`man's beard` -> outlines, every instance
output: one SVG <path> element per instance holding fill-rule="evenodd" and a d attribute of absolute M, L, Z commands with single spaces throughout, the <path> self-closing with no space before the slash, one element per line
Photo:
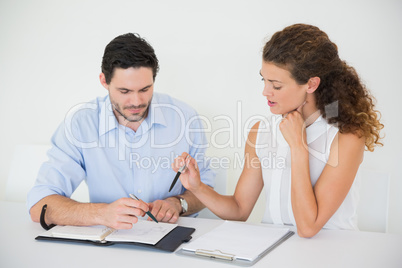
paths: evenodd
<path fill-rule="evenodd" d="M 147 108 L 142 114 L 126 116 L 121 110 L 120 112 L 120 108 L 117 104 L 113 104 L 113 106 L 114 110 L 118 112 L 123 118 L 129 122 L 139 122 L 146 118 L 147 117 L 151 101 L 151 100 L 147 103 L 149 104 L 144 104 L 137 106 L 132 106 L 124 107 L 123 110 L 128 109 L 138 109 L 147 107 Z"/>

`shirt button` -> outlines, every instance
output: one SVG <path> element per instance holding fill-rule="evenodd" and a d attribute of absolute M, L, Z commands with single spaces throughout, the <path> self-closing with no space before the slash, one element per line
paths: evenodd
<path fill-rule="evenodd" d="M 142 193 L 142 190 L 140 189 L 136 192 L 141 193 Z"/>

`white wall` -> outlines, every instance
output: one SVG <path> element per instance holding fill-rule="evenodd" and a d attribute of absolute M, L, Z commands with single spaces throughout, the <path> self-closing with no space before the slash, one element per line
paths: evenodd
<path fill-rule="evenodd" d="M 228 126 L 228 122 L 215 117 L 221 115 L 232 117 L 236 131 L 233 140 L 234 145 L 222 149 L 212 146 L 209 151 L 210 156 L 226 156 L 233 159 L 236 153 L 243 154 L 244 143 L 237 130 L 242 130 L 247 119 L 255 115 L 269 115 L 269 110 L 261 94 L 263 85 L 258 74 L 261 62 L 261 50 L 266 39 L 275 32 L 288 25 L 299 22 L 315 24 L 328 33 L 331 39 L 338 44 L 340 55 L 358 70 L 361 76 L 378 100 L 378 108 L 382 113 L 385 126 L 385 147 L 379 148 L 373 153 L 366 153 L 363 167 L 387 171 L 391 173 L 390 212 L 389 231 L 402 233 L 402 173 L 399 164 L 402 148 L 399 137 L 401 132 L 399 108 L 402 95 L 400 85 L 402 54 L 402 1 L 344 1 L 287 1 L 138 1 L 128 0 L 102 1 L 98 0 L 86 1 L 81 0 L 55 1 L 1 0 L 0 5 L 0 142 L 0 200 L 3 196 L 12 155 L 16 143 L 48 143 L 50 137 L 69 109 L 76 104 L 106 93 L 98 81 L 101 59 L 105 45 L 117 35 L 128 32 L 138 32 L 153 45 L 160 60 L 161 66 L 156 85 L 156 91 L 168 93 L 187 102 L 212 121 L 213 132 Z M 233 192 L 241 168 L 232 166 L 229 172 L 229 192 Z M 209 133 L 210 140 L 222 144 L 229 138 L 228 133 L 222 133 L 214 137 Z M 258 220 L 261 216 L 258 211 L 252 215 L 252 220 Z M 261 200 L 257 210 L 263 206 Z"/>

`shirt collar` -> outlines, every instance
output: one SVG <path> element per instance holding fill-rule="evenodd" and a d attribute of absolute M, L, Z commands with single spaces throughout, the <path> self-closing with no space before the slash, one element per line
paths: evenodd
<path fill-rule="evenodd" d="M 159 103 L 158 93 L 154 93 L 153 96 L 149 109 L 147 118 L 143 121 L 147 121 L 150 126 L 154 125 L 152 124 L 157 124 L 165 126 L 167 126 L 167 123 L 161 108 L 162 107 L 167 104 L 165 104 Z"/>
<path fill-rule="evenodd" d="M 148 114 L 144 121 L 142 122 L 140 127 L 144 133 L 151 128 L 154 124 L 158 124 L 163 126 L 167 126 L 167 123 L 161 109 L 164 106 L 158 102 L 158 95 L 154 93 L 149 109 Z M 101 136 L 113 129 L 117 128 L 119 124 L 114 114 L 109 95 L 107 96 L 101 108 L 99 119 L 99 136 Z"/>
<path fill-rule="evenodd" d="M 311 125 L 306 128 L 307 142 L 307 144 L 310 144 L 322 135 L 328 130 L 329 126 L 323 118 L 321 114 Z"/>
<path fill-rule="evenodd" d="M 101 136 L 113 129 L 117 128 L 118 124 L 117 120 L 113 112 L 113 111 L 109 96 L 108 95 L 105 99 L 104 103 L 102 104 L 99 119 L 99 136 Z"/>

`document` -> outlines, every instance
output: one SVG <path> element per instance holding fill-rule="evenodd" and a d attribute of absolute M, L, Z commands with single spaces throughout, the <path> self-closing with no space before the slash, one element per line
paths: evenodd
<path fill-rule="evenodd" d="M 289 230 L 289 228 L 274 228 L 262 225 L 255 225 L 241 222 L 225 221 L 223 224 L 195 240 L 185 245 L 182 249 L 183 251 L 194 252 L 194 254 L 208 257 L 232 260 L 242 260 L 252 262 L 254 261 L 286 239 L 294 233 Z"/>
<path fill-rule="evenodd" d="M 133 242 L 154 245 L 158 242 L 175 228 L 178 224 L 161 223 L 157 223 L 153 221 L 139 220 L 131 229 L 123 230 L 116 230 L 112 228 L 101 226 L 56 226 L 40 235 L 43 236 L 61 238 L 84 240 L 100 241 L 119 242 Z"/>

